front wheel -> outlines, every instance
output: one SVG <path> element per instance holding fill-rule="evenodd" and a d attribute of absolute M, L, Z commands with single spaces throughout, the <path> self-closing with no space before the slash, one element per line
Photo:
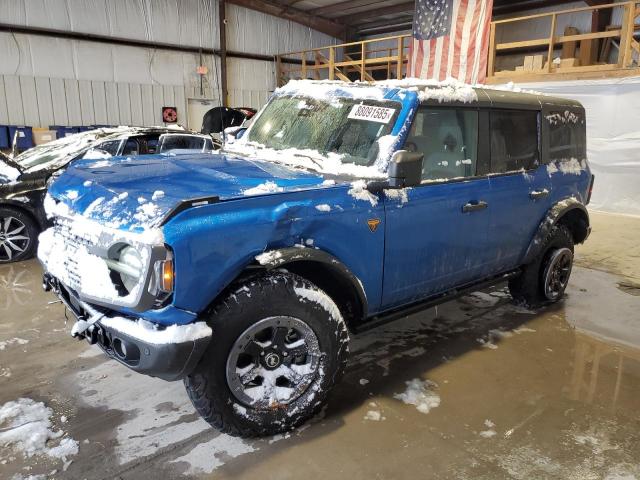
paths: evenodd
<path fill-rule="evenodd" d="M 0 264 L 15 262 L 31 258 L 34 254 L 37 246 L 38 228 L 33 219 L 27 214 L 20 210 L 9 207 L 0 206 Z"/>
<path fill-rule="evenodd" d="M 509 289 L 515 301 L 530 307 L 534 307 L 560 300 L 563 296 L 572 270 L 574 247 L 573 237 L 567 227 L 560 225 L 553 227 L 545 240 L 544 245 L 539 255 L 530 263 L 523 267 L 523 273 L 509 282 Z"/>
<path fill-rule="evenodd" d="M 325 403 L 328 393 L 343 373 L 348 355 L 348 333 L 339 309 L 330 297 L 316 286 L 296 275 L 278 272 L 250 280 L 230 294 L 213 309 L 208 319 L 213 331 L 212 342 L 194 372 L 185 379 L 185 386 L 194 406 L 201 416 L 214 427 L 226 433 L 244 436 L 271 435 L 295 428 L 315 414 Z"/>

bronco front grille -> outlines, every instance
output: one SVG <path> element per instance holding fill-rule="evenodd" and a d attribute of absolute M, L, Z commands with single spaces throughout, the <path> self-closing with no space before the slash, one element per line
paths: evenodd
<path fill-rule="evenodd" d="M 78 235 L 73 232 L 69 224 L 64 219 L 56 219 L 54 226 L 54 234 L 62 239 L 65 245 L 67 254 L 63 260 L 63 264 L 67 273 L 67 278 L 68 286 L 75 290 L 80 290 L 81 282 L 79 271 L 79 266 L 77 261 L 79 249 L 83 246 L 88 248 L 92 242 L 88 239 Z"/>

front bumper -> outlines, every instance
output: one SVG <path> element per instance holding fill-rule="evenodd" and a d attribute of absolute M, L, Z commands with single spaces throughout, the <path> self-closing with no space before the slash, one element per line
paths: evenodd
<path fill-rule="evenodd" d="M 43 288 L 48 291 L 53 291 L 73 315 L 78 322 L 86 322 L 93 318 L 99 318 L 82 332 L 73 336 L 86 339 L 90 344 L 96 344 L 110 357 L 137 372 L 170 381 L 182 379 L 193 371 L 211 341 L 211 330 L 203 321 L 185 325 L 175 325 L 164 327 L 141 320 L 132 319 L 100 307 L 95 307 L 82 302 L 75 293 L 50 274 L 45 274 L 43 278 Z M 146 326 L 140 326 L 142 321 Z"/>

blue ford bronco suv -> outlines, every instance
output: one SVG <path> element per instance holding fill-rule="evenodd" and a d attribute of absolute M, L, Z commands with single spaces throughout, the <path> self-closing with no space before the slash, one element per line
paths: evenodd
<path fill-rule="evenodd" d="M 411 79 L 370 84 L 295 80 L 277 90 L 249 127 L 232 132 L 221 152 L 171 158 L 117 158 L 76 162 L 50 187 L 45 206 L 54 226 L 40 235 L 38 255 L 44 267 L 44 289 L 53 290 L 77 319 L 71 334 L 97 345 L 110 357 L 140 373 L 171 380 L 182 379 L 197 411 L 214 427 L 231 434 L 244 436 L 273 434 L 298 426 L 320 409 L 346 366 L 349 335 L 490 284 L 506 281 L 515 300 L 533 307 L 561 299 L 571 274 L 574 244 L 583 242 L 591 232 L 586 209 L 594 179 L 586 162 L 585 111 L 578 102 L 533 94 Z"/>

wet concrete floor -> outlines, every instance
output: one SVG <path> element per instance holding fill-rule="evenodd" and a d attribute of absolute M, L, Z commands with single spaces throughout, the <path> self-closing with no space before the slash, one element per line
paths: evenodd
<path fill-rule="evenodd" d="M 40 289 L 40 266 L 34 261 L 0 267 L 0 404 L 23 397 L 41 401 L 54 410 L 53 425 L 80 443 L 79 452 L 64 471 L 62 462 L 40 457 L 25 458 L 11 448 L 0 446 L 0 480 L 43 474 L 42 478 L 81 479 L 233 478 L 254 479 L 346 478 L 543 479 L 640 479 L 640 242 L 640 219 L 593 213 L 593 237 L 577 250 L 577 262 L 565 300 L 557 305 L 534 312 L 514 306 L 503 285 L 478 292 L 361 335 L 353 340 L 349 367 L 322 414 L 298 430 L 282 436 L 248 441 L 217 433 L 196 415 L 181 385 L 141 376 L 103 357 L 97 348 L 69 338 L 62 307 Z M 429 380 L 431 407 L 426 414 L 394 397 L 413 379 Z"/>

